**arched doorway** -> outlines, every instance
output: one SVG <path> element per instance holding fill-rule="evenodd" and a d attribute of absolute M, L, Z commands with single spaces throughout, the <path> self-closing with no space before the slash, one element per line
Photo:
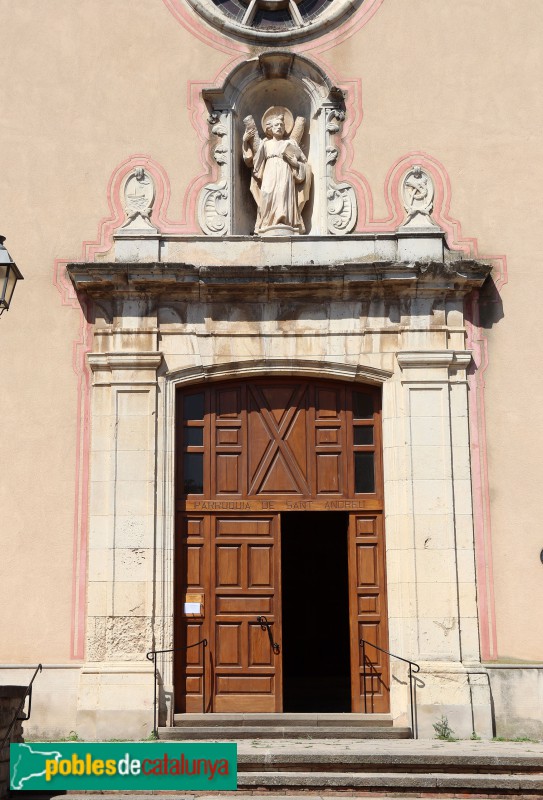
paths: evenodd
<path fill-rule="evenodd" d="M 174 661 L 176 711 L 202 712 L 205 679 L 206 710 L 220 712 L 334 711 L 389 711 L 389 667 L 384 655 L 376 652 L 366 676 L 366 704 L 364 700 L 360 637 L 387 648 L 387 631 L 380 390 L 374 386 L 291 378 L 272 378 L 192 386 L 178 392 L 176 423 L 176 548 L 175 647 L 180 648 L 207 638 L 205 671 L 199 646 L 176 654 Z"/>

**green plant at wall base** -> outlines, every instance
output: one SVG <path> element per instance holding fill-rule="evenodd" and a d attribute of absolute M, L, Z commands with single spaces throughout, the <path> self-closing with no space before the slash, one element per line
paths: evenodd
<path fill-rule="evenodd" d="M 442 740 L 449 741 L 455 741 L 454 731 L 450 727 L 448 722 L 448 718 L 442 715 L 441 719 L 437 722 L 432 725 L 435 731 L 435 738 Z"/>
<path fill-rule="evenodd" d="M 473 731 L 470 737 L 470 739 L 476 741 L 480 741 L 481 739 L 481 737 L 474 731 Z"/>
<path fill-rule="evenodd" d="M 499 737 L 493 737 L 492 740 L 494 742 L 520 742 L 539 743 L 543 740 L 522 736 L 511 738 L 503 737 L 497 736 Z"/>

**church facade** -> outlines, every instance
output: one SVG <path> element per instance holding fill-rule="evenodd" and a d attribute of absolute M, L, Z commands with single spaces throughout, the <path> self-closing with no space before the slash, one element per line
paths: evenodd
<path fill-rule="evenodd" d="M 32 726 L 37 735 L 144 738 L 153 726 L 154 660 L 158 677 L 158 723 L 170 726 L 178 713 L 381 713 L 427 737 L 443 715 L 458 736 L 542 735 L 543 651 L 535 631 L 542 570 L 537 525 L 537 376 L 530 367 L 537 344 L 528 335 L 521 350 L 512 344 L 527 325 L 526 293 L 538 295 L 536 234 L 526 222 L 537 161 L 536 127 L 543 110 L 534 98 L 530 38 L 512 2 L 503 2 L 489 22 L 482 0 L 465 10 L 383 0 L 290 2 L 158 0 L 117 10 L 104 2 L 65 10 L 50 26 L 56 40 L 39 38 L 43 12 L 34 1 L 8 14 L 12 40 L 23 23 L 36 48 L 29 62 L 13 54 L 32 104 L 22 109 L 14 88 L 7 104 L 4 231 L 7 245 L 26 278 L 2 324 L 2 378 L 6 385 L 6 502 L 2 680 L 16 684 L 39 660 L 46 666 L 36 686 Z M 516 57 L 508 76 L 488 65 L 486 49 L 507 40 Z M 414 680 L 415 720 L 407 659 L 421 668 Z M 484 46 L 473 32 L 489 27 L 493 35 Z M 506 113 L 513 96 L 522 127 Z M 54 69 L 39 69 L 54 53 Z"/>

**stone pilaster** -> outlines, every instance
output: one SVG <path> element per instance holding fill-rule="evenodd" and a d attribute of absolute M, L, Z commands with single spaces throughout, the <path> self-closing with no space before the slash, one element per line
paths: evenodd
<path fill-rule="evenodd" d="M 385 491 L 389 595 L 390 639 L 391 650 L 421 663 L 422 669 L 417 694 L 420 735 L 433 735 L 432 724 L 444 715 L 459 736 L 469 736 L 474 729 L 481 735 L 491 735 L 490 699 L 487 680 L 480 665 L 474 570 L 474 552 L 468 426 L 466 370 L 472 355 L 464 350 L 398 351 L 397 356 L 400 371 L 385 392 L 384 425 Z M 397 686 L 394 693 L 400 708 L 405 706 Z"/>
<path fill-rule="evenodd" d="M 152 666 L 145 654 L 153 647 L 156 423 L 157 393 L 157 369 L 163 357 L 157 352 L 124 349 L 118 352 L 92 353 L 87 357 L 93 374 L 89 518 L 88 615 L 86 663 L 82 670 L 78 706 L 78 732 L 90 738 L 131 734 L 145 736 L 152 728 L 153 682 Z M 125 332 L 125 338 L 134 338 L 134 334 Z"/>

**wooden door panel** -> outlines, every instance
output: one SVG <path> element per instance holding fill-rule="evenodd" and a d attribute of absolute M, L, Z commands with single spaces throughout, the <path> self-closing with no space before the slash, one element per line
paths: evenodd
<path fill-rule="evenodd" d="M 216 577 L 215 584 L 217 588 L 228 587 L 241 589 L 242 573 L 242 545 L 221 545 L 216 546 Z"/>
<path fill-rule="evenodd" d="M 317 420 L 324 419 L 329 420 L 333 418 L 339 421 L 344 404 L 342 402 L 344 391 L 343 387 L 327 386 L 316 386 L 315 395 L 315 415 Z"/>
<path fill-rule="evenodd" d="M 294 494 L 303 495 L 309 493 L 307 446 L 307 406 L 305 385 L 289 385 L 265 386 L 253 385 L 248 390 L 248 440 L 251 444 L 249 451 L 249 494 Z"/>
<path fill-rule="evenodd" d="M 175 644 L 177 648 L 187 648 L 174 653 L 174 672 L 176 686 L 182 686 L 182 691 L 178 700 L 178 709 L 190 712 L 203 712 L 203 685 L 204 669 L 201 646 L 192 646 L 204 638 L 209 638 L 209 622 L 207 614 L 210 604 L 209 575 L 210 562 L 209 557 L 209 519 L 204 515 L 188 515 L 180 515 L 177 529 L 176 552 L 176 562 L 177 588 L 175 596 L 175 623 L 176 627 Z M 188 597 L 195 596 L 201 598 L 204 614 L 199 616 L 185 615 L 184 605 Z"/>
<path fill-rule="evenodd" d="M 388 711 L 390 686 L 388 656 L 373 648 L 374 644 L 384 649 L 388 649 L 388 630 L 386 608 L 385 546 L 382 514 L 364 515 L 352 513 L 349 522 L 349 591 L 350 595 L 352 702 L 353 712 L 384 713 Z M 369 643 L 366 647 L 366 705 L 364 701 L 364 679 L 363 650 L 359 643 L 362 638 Z"/>
<path fill-rule="evenodd" d="M 345 391 L 343 387 L 329 387 L 316 385 L 315 392 L 313 415 L 314 419 L 314 492 L 316 497 L 342 497 L 345 493 L 344 457 L 346 436 L 345 427 Z"/>
<path fill-rule="evenodd" d="M 217 453 L 217 470 L 216 474 L 217 488 L 217 495 L 240 495 L 242 487 L 241 484 L 241 454 L 225 453 Z"/>
<path fill-rule="evenodd" d="M 286 445 L 286 451 L 292 458 L 292 463 L 296 465 L 302 479 L 309 488 L 308 456 L 307 415 L 305 408 L 299 408 L 293 416 L 284 436 L 284 441 Z"/>
<path fill-rule="evenodd" d="M 220 423 L 221 420 L 239 420 L 242 406 L 242 387 L 230 384 L 226 387 L 217 389 L 215 396 L 215 413 L 217 421 Z"/>
<path fill-rule="evenodd" d="M 248 536 L 270 536 L 270 528 L 269 517 L 263 519 L 251 517 L 234 519 L 224 518 L 216 518 L 215 527 L 217 537 Z"/>
<path fill-rule="evenodd" d="M 318 452 L 316 455 L 317 473 L 317 482 L 316 489 L 317 495 L 325 494 L 326 495 L 343 495 L 341 460 L 339 454 Z"/>
<path fill-rule="evenodd" d="M 276 641 L 280 635 L 279 515 L 236 518 L 211 515 L 212 573 L 216 576 L 212 600 L 212 634 L 211 653 L 216 653 L 213 668 L 214 697 L 213 710 L 218 712 L 239 711 L 275 711 L 281 708 L 281 680 L 280 657 L 273 652 L 267 634 L 256 620 L 258 616 L 265 615 L 272 626 Z"/>
<path fill-rule="evenodd" d="M 218 593 L 216 594 L 216 605 L 217 613 L 226 615 L 233 614 L 251 614 L 255 616 L 262 615 L 268 616 L 273 613 L 273 598 L 269 597 L 254 596 L 238 597 L 224 596 Z"/>
<path fill-rule="evenodd" d="M 217 622 L 215 626 L 215 661 L 216 667 L 227 666 L 232 666 L 236 667 L 242 665 L 241 628 L 241 622 Z"/>
<path fill-rule="evenodd" d="M 250 544 L 247 548 L 248 554 L 248 565 L 247 588 L 269 588 L 273 586 L 273 546 L 259 545 Z"/>
<path fill-rule="evenodd" d="M 276 451 L 270 459 L 263 463 L 262 469 L 258 475 L 254 484 L 255 494 L 274 495 L 301 495 L 300 486 L 295 477 L 291 468 L 284 457 L 283 453 Z"/>
<path fill-rule="evenodd" d="M 248 648 L 248 664 L 252 667 L 272 667 L 275 656 L 271 647 L 267 633 L 263 631 L 260 624 L 251 621 L 248 626 L 248 633 L 249 637 Z M 274 627 L 274 635 L 276 634 L 275 625 Z"/>

